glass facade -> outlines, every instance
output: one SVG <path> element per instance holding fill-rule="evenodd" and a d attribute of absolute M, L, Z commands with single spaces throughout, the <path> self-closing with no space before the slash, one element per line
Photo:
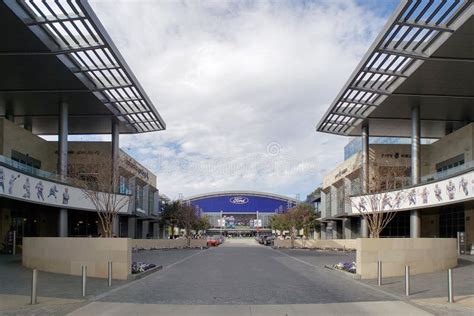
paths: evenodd
<path fill-rule="evenodd" d="M 139 209 L 143 210 L 143 187 L 137 184 L 136 187 L 136 208 Z"/>
<path fill-rule="evenodd" d="M 410 237 L 410 212 L 398 212 L 390 223 L 385 227 L 381 233 L 381 237 Z"/>
<path fill-rule="evenodd" d="M 461 232 L 465 231 L 465 218 L 464 209 L 459 206 L 453 205 L 455 206 L 446 206 L 441 209 L 439 219 L 439 237 L 444 238 L 457 238 L 457 232 Z"/>

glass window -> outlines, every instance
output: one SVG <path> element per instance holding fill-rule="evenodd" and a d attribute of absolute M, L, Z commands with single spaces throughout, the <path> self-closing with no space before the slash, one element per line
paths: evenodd
<path fill-rule="evenodd" d="M 446 206 L 441 209 L 439 221 L 439 233 L 440 237 L 449 238 L 457 238 L 457 232 L 464 231 L 465 229 L 464 209 L 459 206 Z"/>
<path fill-rule="evenodd" d="M 137 183 L 136 188 L 136 208 L 144 210 L 143 209 L 143 188 L 139 185 Z"/>

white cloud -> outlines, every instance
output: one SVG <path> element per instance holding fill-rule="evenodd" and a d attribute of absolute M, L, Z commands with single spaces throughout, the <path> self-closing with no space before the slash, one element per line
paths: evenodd
<path fill-rule="evenodd" d="M 383 25 L 384 19 L 352 1 L 329 1 L 301 4 L 278 1 L 191 1 L 94 1 L 92 5 L 111 36 L 167 123 L 167 130 L 161 132 L 121 137 L 121 145 L 157 174 L 159 189 L 172 197 L 227 189 L 250 189 L 292 195 L 299 193 L 302 197 L 321 183 L 323 174 L 343 158 L 342 148 L 348 139 L 314 132 L 315 126 Z"/>

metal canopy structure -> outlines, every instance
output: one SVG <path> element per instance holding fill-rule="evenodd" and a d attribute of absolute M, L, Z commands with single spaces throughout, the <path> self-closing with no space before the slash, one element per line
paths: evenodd
<path fill-rule="evenodd" d="M 7 116 L 13 116 L 16 124 L 29 124 L 34 134 L 58 134 L 58 104 L 65 101 L 69 107 L 69 134 L 99 134 L 111 132 L 111 120 L 117 120 L 120 124 L 120 133 L 136 133 L 165 130 L 165 123 L 117 49 L 87 1 L 80 0 L 50 1 L 28 0 L 2 0 L 0 4 L 0 28 L 2 32 L 2 42 L 0 46 L 0 112 Z"/>
<path fill-rule="evenodd" d="M 384 136 L 407 137 L 411 135 L 411 108 L 419 105 L 421 112 L 421 133 L 424 138 L 436 138 L 444 136 L 447 130 L 455 129 L 474 120 L 474 0 L 403 0 L 398 7 L 317 126 L 317 131 L 334 134 L 350 136 L 361 136 L 361 127 L 365 121 L 369 124 L 371 136 Z"/>

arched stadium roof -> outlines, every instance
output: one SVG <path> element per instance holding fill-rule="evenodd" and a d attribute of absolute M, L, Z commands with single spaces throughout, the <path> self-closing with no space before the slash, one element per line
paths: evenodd
<path fill-rule="evenodd" d="M 213 192 L 190 196 L 184 199 L 186 201 L 191 201 L 196 200 L 213 197 L 226 196 L 239 196 L 237 195 L 251 196 L 264 197 L 276 199 L 284 201 L 291 201 L 295 203 L 300 203 L 297 199 L 277 194 L 264 192 L 255 191 L 239 190 L 232 191 L 223 191 Z"/>

